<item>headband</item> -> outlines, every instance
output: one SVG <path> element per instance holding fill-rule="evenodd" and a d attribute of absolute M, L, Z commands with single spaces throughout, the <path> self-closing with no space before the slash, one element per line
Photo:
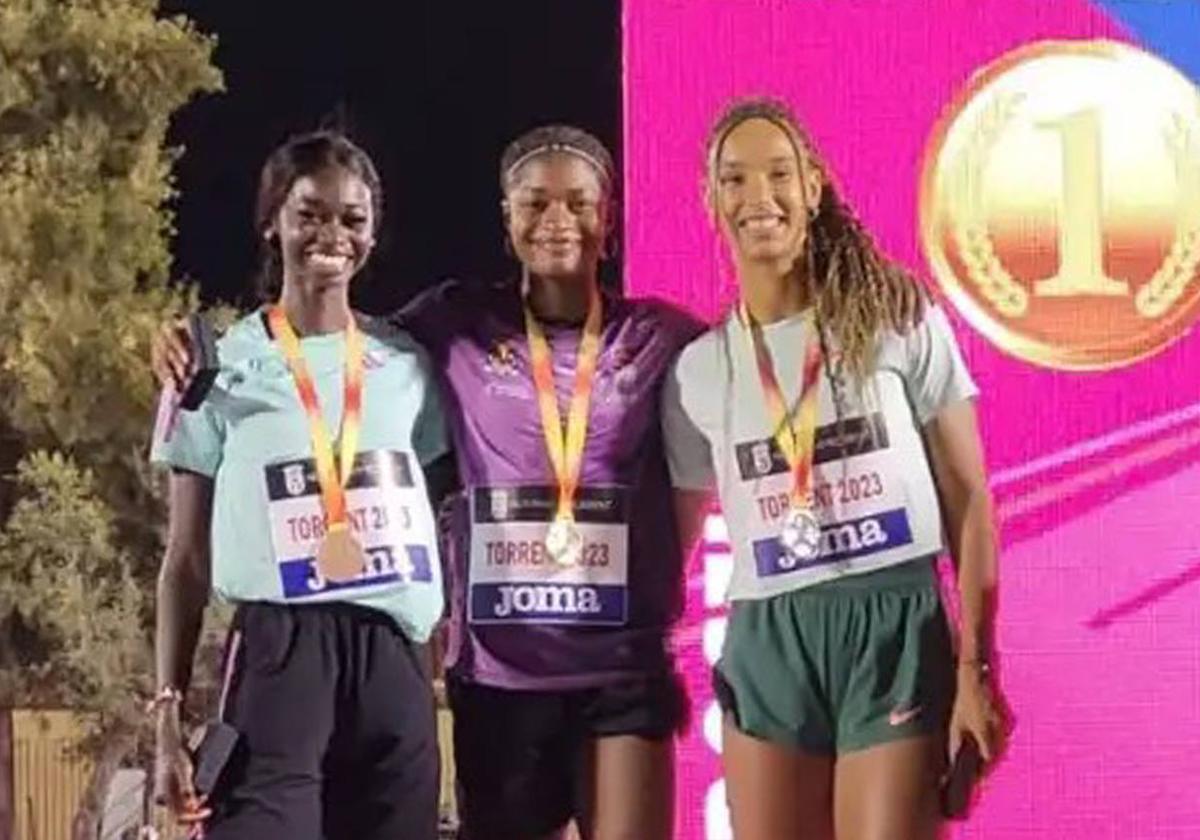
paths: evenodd
<path fill-rule="evenodd" d="M 533 158 L 548 153 L 564 153 L 573 155 L 583 160 L 595 169 L 607 183 L 610 179 L 610 171 L 599 159 L 585 151 L 572 145 L 556 142 L 552 142 L 535 147 L 518 157 L 505 171 L 505 181 L 510 180 L 515 171 Z"/>

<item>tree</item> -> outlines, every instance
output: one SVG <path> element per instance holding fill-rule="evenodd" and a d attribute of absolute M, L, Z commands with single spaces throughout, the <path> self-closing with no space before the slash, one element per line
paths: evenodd
<path fill-rule="evenodd" d="M 0 502 L 0 706 L 72 707 L 95 721 L 86 745 L 96 768 L 74 823 L 77 840 L 95 837 L 103 798 L 115 769 L 145 741 L 146 723 L 140 702 L 153 690 L 152 633 L 154 582 L 162 546 L 162 486 L 145 464 L 155 393 L 146 365 L 149 335 L 163 317 L 196 307 L 195 293 L 170 283 L 171 167 L 180 151 L 165 145 L 169 116 L 197 94 L 219 90 L 222 78 L 210 61 L 214 42 L 181 17 L 160 17 L 157 0 L 5 0 L 0 6 L 0 313 Z"/>

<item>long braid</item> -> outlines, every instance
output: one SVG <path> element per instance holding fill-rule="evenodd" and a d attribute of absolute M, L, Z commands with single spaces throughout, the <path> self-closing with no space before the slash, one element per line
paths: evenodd
<path fill-rule="evenodd" d="M 846 443 L 845 425 L 846 413 L 845 384 L 843 380 L 843 362 L 840 356 L 835 366 L 831 351 L 827 325 L 829 316 L 818 307 L 814 313 L 814 328 L 821 347 L 823 369 L 831 388 L 835 412 L 839 457 L 844 465 L 846 458 Z M 806 275 L 809 299 L 818 300 L 818 296 L 815 278 L 817 274 L 815 267 L 816 246 L 812 238 L 806 240 L 805 249 Z M 835 284 L 839 283 L 840 272 L 834 271 L 831 275 Z"/>

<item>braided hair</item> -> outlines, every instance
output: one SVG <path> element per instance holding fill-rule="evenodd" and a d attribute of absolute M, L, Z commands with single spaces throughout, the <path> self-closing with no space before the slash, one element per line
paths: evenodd
<path fill-rule="evenodd" d="M 839 367 L 845 369 L 859 386 L 873 373 L 880 332 L 894 320 L 889 316 L 895 306 L 894 291 L 907 283 L 919 284 L 908 271 L 885 256 L 840 195 L 825 163 L 808 133 L 785 104 L 765 97 L 736 100 L 721 113 L 706 142 L 706 194 L 710 207 L 715 206 L 718 161 L 725 140 L 735 127 L 750 119 L 766 119 L 786 133 L 795 148 L 801 170 L 814 166 L 821 177 L 821 197 L 814 216 L 808 222 L 803 259 L 793 269 L 807 285 L 808 298 L 813 303 L 822 343 L 832 337 L 841 352 Z M 830 360 L 827 345 L 825 359 Z"/>

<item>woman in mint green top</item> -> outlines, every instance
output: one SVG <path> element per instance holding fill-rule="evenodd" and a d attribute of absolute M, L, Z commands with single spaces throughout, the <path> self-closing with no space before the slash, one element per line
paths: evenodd
<path fill-rule="evenodd" d="M 339 134 L 317 133 L 294 138 L 271 154 L 261 177 L 257 220 L 267 256 L 264 276 L 281 281 L 267 308 L 239 320 L 217 343 L 219 372 L 202 405 L 194 412 L 176 412 L 166 394 L 151 459 L 171 467 L 170 530 L 158 592 L 157 794 L 186 822 L 204 821 L 207 838 L 435 838 L 438 760 L 429 675 L 416 646 L 427 640 L 444 607 L 434 518 L 426 488 L 426 469 L 447 452 L 436 388 L 423 353 L 403 332 L 350 311 L 348 287 L 372 250 L 381 215 L 382 189 L 367 155 Z M 219 716 L 237 735 L 237 746 L 210 790 L 194 790 L 191 763 L 181 746 L 179 711 L 209 590 L 238 606 L 229 648 Z M 332 450 L 336 473 L 343 440 L 354 441 L 353 466 L 343 479 L 346 531 L 353 535 L 352 574 L 318 561 L 328 532 L 336 532 L 336 481 L 322 480 L 317 453 Z M 300 363 L 289 362 L 283 341 L 291 331 L 297 335 Z M 322 418 L 333 446 L 323 446 L 313 429 Z M 361 369 L 361 402 L 353 396 L 354 369 Z"/>

